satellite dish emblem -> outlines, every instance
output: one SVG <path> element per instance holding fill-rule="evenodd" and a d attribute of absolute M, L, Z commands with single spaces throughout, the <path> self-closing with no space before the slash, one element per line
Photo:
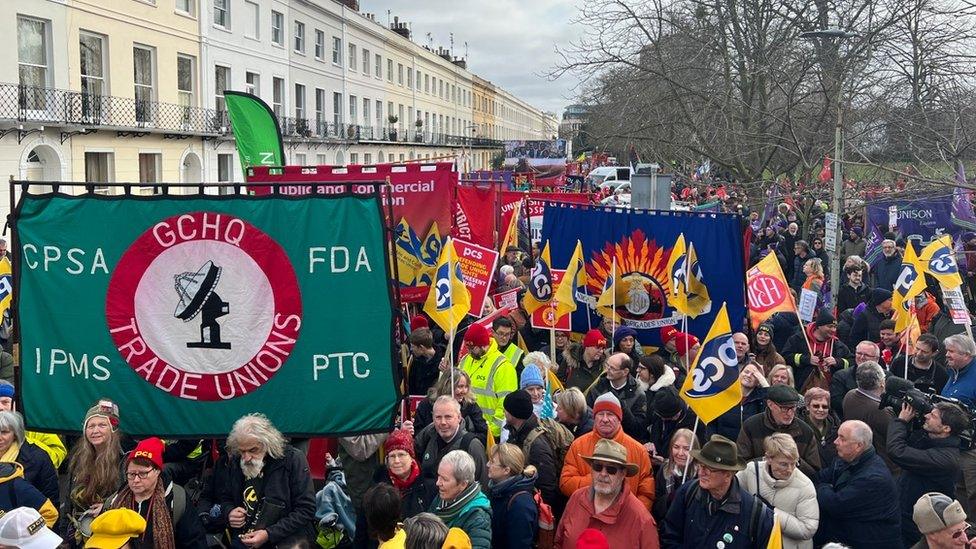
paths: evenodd
<path fill-rule="evenodd" d="M 216 319 L 229 314 L 229 303 L 223 301 L 215 291 L 221 275 L 222 269 L 209 260 L 196 273 L 184 272 L 174 276 L 176 292 L 180 298 L 174 316 L 188 323 L 199 314 L 201 318 L 200 341 L 191 341 L 186 343 L 187 348 L 231 349 L 231 343 L 220 341 L 220 326 Z"/>

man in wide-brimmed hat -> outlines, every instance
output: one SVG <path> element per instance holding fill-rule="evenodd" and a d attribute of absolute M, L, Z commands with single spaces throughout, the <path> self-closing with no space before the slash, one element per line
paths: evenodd
<path fill-rule="evenodd" d="M 632 492 L 624 487 L 625 478 L 638 475 L 639 465 L 629 461 L 627 450 L 624 446 L 610 439 L 600 439 L 595 445 L 592 454 L 581 457 L 589 464 L 592 471 L 592 485 L 579 488 L 570 497 L 556 533 L 555 545 L 556 549 L 577 547 L 578 539 L 586 529 L 599 530 L 607 538 L 610 547 L 633 547 L 641 549 L 655 549 L 659 547 L 659 543 L 656 525 L 647 508 Z"/>
<path fill-rule="evenodd" d="M 714 435 L 701 449 L 690 451 L 698 466 L 698 479 L 684 484 L 677 492 L 667 514 L 661 537 L 662 547 L 674 548 L 721 547 L 725 549 L 734 549 L 766 546 L 773 527 L 773 513 L 771 509 L 741 487 L 735 477 L 735 473 L 745 468 L 745 462 L 739 457 L 736 444 L 722 435 Z"/>

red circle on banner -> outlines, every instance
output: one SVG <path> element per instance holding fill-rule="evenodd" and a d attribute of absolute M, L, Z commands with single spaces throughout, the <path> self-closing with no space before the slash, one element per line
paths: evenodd
<path fill-rule="evenodd" d="M 748 282 L 747 288 L 748 296 L 748 301 L 750 310 L 761 313 L 768 311 L 785 303 L 789 295 L 789 290 L 782 281 L 775 277 L 764 274 L 760 274 Z"/>
<path fill-rule="evenodd" d="M 298 339 L 302 317 L 302 300 L 295 272 L 285 250 L 271 237 L 243 219 L 215 212 L 192 212 L 157 221 L 128 247 L 113 270 L 106 296 L 106 316 L 109 332 L 123 360 L 144 380 L 178 398 L 207 401 L 229 400 L 250 393 L 265 385 L 283 366 Z"/>

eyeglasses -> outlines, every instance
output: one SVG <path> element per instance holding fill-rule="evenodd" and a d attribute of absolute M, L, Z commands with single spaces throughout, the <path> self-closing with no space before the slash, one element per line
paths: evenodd
<path fill-rule="evenodd" d="M 966 536 L 968 539 L 967 530 L 972 526 L 968 523 L 964 523 L 963 527 L 959 530 L 953 532 L 951 537 L 955 540 L 962 536 Z"/>
<path fill-rule="evenodd" d="M 871 353 L 855 352 L 855 356 L 857 357 L 870 358 L 878 358 L 878 355 Z"/>
<path fill-rule="evenodd" d="M 591 465 L 592 470 L 597 473 L 605 471 L 611 476 L 615 475 L 622 470 L 622 467 L 614 465 L 607 465 L 597 462 L 592 462 Z"/>
<path fill-rule="evenodd" d="M 148 477 L 152 471 L 134 472 L 127 472 L 125 477 L 129 480 L 133 480 L 137 478 L 144 480 L 148 478 Z"/>

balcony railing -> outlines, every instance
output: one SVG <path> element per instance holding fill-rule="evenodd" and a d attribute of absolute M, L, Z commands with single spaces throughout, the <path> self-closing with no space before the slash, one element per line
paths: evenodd
<path fill-rule="evenodd" d="M 84 126 L 216 136 L 228 132 L 226 113 L 210 109 L 112 96 L 96 95 L 75 91 L 0 83 L 0 119 L 57 125 Z"/>
<path fill-rule="evenodd" d="M 210 137 L 228 136 L 232 131 L 226 111 L 113 96 L 98 95 L 68 90 L 0 83 L 0 119 L 43 124 L 195 135 Z M 336 124 L 323 119 L 278 116 L 284 139 L 292 140 L 331 141 L 407 144 L 433 146 L 498 148 L 504 145 L 500 140 L 454 135 L 411 128 L 361 126 L 353 124 Z"/>

